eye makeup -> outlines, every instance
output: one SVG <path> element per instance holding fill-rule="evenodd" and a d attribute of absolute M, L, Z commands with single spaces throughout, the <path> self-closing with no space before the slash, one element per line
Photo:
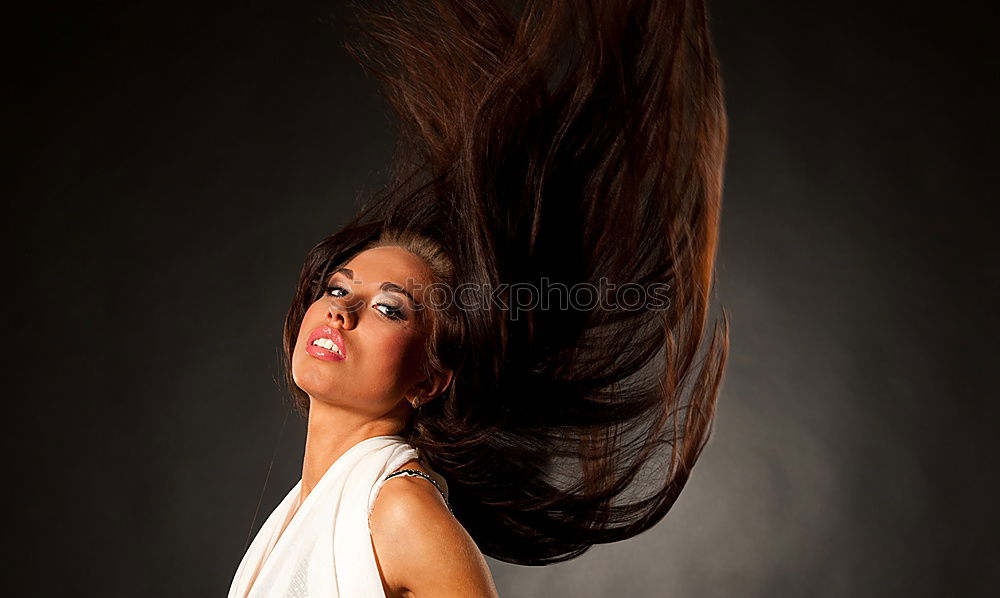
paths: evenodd
<path fill-rule="evenodd" d="M 410 316 L 410 310 L 405 304 L 405 302 L 400 302 L 396 299 L 390 300 L 386 300 L 390 295 L 386 295 L 384 300 L 376 302 L 372 306 L 381 316 L 388 320 L 400 322 L 406 322 Z M 324 286 L 324 295 L 339 298 L 345 297 L 351 293 L 346 284 L 342 284 L 332 280 L 332 275 L 330 282 Z M 381 285 L 382 289 L 389 291 L 390 294 L 395 294 L 397 289 L 403 290 L 405 295 L 412 300 L 412 296 L 407 292 L 391 282 L 386 282 Z"/>

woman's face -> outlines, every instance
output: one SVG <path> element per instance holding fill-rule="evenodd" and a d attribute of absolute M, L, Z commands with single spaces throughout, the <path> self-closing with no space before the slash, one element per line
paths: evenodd
<path fill-rule="evenodd" d="M 413 386 L 421 380 L 421 364 L 425 356 L 423 344 L 430 327 L 430 311 L 414 309 L 423 301 L 423 291 L 431 282 L 430 270 L 420 258 L 398 247 L 386 246 L 364 250 L 325 280 L 324 295 L 310 306 L 304 316 L 293 352 L 292 373 L 295 383 L 314 400 L 347 407 L 367 415 L 378 417 L 399 406 L 401 399 L 413 397 Z"/>

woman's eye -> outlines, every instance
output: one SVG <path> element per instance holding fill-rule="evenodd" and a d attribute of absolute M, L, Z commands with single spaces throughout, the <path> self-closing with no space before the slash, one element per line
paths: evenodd
<path fill-rule="evenodd" d="M 405 312 L 401 309 L 391 305 L 383 303 L 376 303 L 373 307 L 385 317 L 394 320 L 407 320 Z M 346 289 L 336 284 L 330 284 L 324 287 L 324 291 L 329 295 L 335 297 L 344 297 L 350 292 Z"/>
<path fill-rule="evenodd" d="M 402 310 L 387 304 L 380 303 L 375 305 L 376 309 L 385 316 L 391 319 L 398 320 L 405 320 L 406 318 Z M 385 308 L 384 311 L 378 308 Z"/>
<path fill-rule="evenodd" d="M 330 294 L 331 296 L 338 297 L 342 297 L 346 295 L 347 290 L 339 286 L 335 285 L 327 285 L 325 288 L 326 293 Z M 344 294 L 336 294 L 336 291 L 340 291 Z"/>

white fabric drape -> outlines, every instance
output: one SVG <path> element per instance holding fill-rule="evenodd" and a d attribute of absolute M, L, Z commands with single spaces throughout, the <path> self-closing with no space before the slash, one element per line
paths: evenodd
<path fill-rule="evenodd" d="M 301 480 L 296 484 L 264 523 L 248 549 L 234 576 L 227 598 L 385 598 L 371 542 L 368 516 L 385 476 L 410 461 L 419 460 L 419 453 L 400 436 L 380 436 L 363 440 L 349 449 L 331 465 L 297 510 L 293 513 L 300 495 Z M 444 479 L 431 473 L 446 495 L 447 489 Z"/>

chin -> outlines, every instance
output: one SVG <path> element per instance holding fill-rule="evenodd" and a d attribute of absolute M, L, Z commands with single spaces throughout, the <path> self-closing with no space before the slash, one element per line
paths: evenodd
<path fill-rule="evenodd" d="M 338 383 L 331 374 L 331 372 L 320 364 L 305 363 L 297 362 L 293 368 L 292 376 L 296 386 L 311 397 L 328 402 L 325 398 L 344 394 L 337 392 Z M 304 359 L 308 360 L 309 356 L 305 354 Z"/>

